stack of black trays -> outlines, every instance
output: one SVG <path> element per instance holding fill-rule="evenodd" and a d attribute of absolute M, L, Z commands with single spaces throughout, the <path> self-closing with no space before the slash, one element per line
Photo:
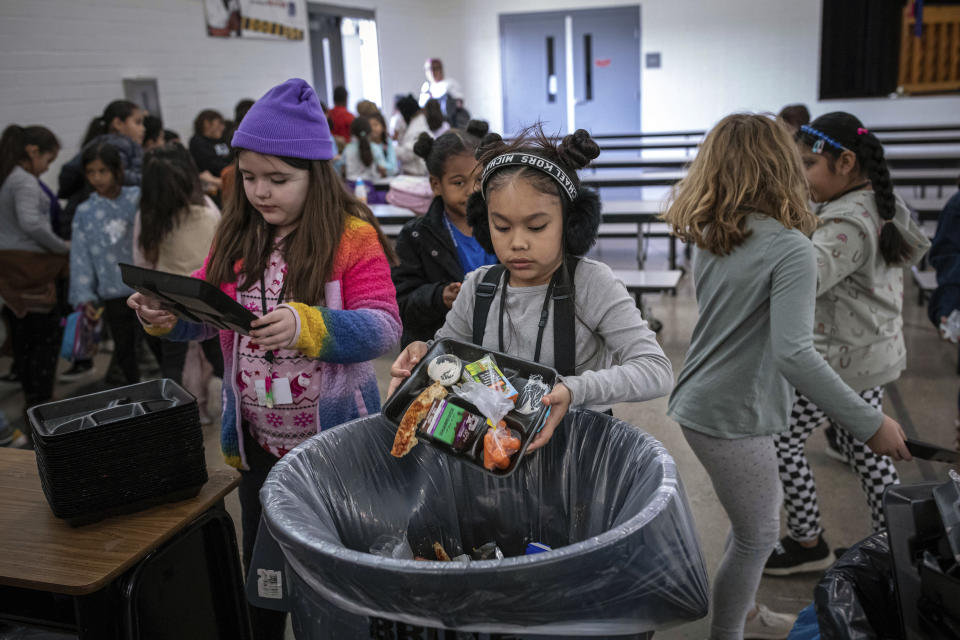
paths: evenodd
<path fill-rule="evenodd" d="M 194 497 L 207 479 L 202 432 L 196 399 L 170 379 L 160 379 L 33 407 L 27 412 L 32 426 L 37 461 L 43 491 L 55 515 L 74 526 L 90 523 L 111 515 L 134 512 L 154 505 Z"/>

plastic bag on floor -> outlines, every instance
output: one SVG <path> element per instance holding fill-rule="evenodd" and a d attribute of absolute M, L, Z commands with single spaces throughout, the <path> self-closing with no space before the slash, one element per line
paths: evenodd
<path fill-rule="evenodd" d="M 866 538 L 849 549 L 826 573 L 815 589 L 814 597 L 821 636 L 824 640 L 840 639 L 855 640 L 893 639 L 900 637 L 901 624 L 889 552 L 887 533 L 885 531 Z"/>
<path fill-rule="evenodd" d="M 707 579 L 694 525 L 673 458 L 657 441 L 637 428 L 600 413 L 574 412 L 567 416 L 549 444 L 525 461 L 513 476 L 499 480 L 428 447 L 418 447 L 399 461 L 389 455 L 396 428 L 377 414 L 319 434 L 280 459 L 261 490 L 265 526 L 281 548 L 288 572 L 295 629 L 311 628 L 309 637 L 352 637 L 370 624 L 366 616 L 405 624 L 479 632 L 588 636 L 636 634 L 697 619 L 707 614 Z M 422 562 L 373 556 L 368 551 L 382 535 L 406 535 L 414 555 L 433 558 L 432 543 L 439 542 L 452 558 L 495 540 L 507 558 L 472 562 Z M 524 556 L 529 541 L 549 545 L 553 551 Z"/>

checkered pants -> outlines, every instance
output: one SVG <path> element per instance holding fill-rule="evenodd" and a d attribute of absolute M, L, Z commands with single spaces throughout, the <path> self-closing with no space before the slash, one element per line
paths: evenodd
<path fill-rule="evenodd" d="M 814 540 L 823 532 L 812 470 L 807 461 L 804 450 L 805 444 L 812 431 L 829 418 L 813 402 L 798 392 L 791 414 L 789 429 L 776 437 L 780 476 L 784 491 L 784 504 L 787 514 L 788 531 L 791 538 L 798 541 Z M 857 440 L 841 426 L 831 421 L 836 430 L 838 444 L 852 468 L 860 477 L 860 482 L 872 514 L 872 525 L 875 532 L 885 527 L 885 523 L 882 509 L 882 495 L 887 486 L 899 483 L 898 475 L 890 458 L 876 455 L 863 443 Z M 875 387 L 861 392 L 861 397 L 872 406 L 878 409 L 882 407 L 883 387 Z"/>

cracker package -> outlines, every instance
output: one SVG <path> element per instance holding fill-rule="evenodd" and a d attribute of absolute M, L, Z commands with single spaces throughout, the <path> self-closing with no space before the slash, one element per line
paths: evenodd
<path fill-rule="evenodd" d="M 494 358 L 490 355 L 486 355 L 481 359 L 466 365 L 464 368 L 466 375 L 476 381 L 500 392 L 512 401 L 516 401 L 518 395 L 517 391 L 499 368 Z"/>

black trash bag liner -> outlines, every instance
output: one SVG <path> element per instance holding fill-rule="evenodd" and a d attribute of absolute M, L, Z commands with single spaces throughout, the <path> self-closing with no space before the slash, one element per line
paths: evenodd
<path fill-rule="evenodd" d="M 901 637 L 901 624 L 898 601 L 895 589 L 892 564 L 890 558 L 887 532 L 883 531 L 869 537 L 854 545 L 829 569 L 815 589 L 814 599 L 821 636 L 824 640 L 838 639 L 851 640 L 895 639 Z"/>
<path fill-rule="evenodd" d="M 396 428 L 376 414 L 316 435 L 283 457 L 274 467 L 260 493 L 265 526 L 280 547 L 292 576 L 294 622 L 312 620 L 335 624 L 339 615 L 364 616 L 423 626 L 489 633 L 535 633 L 578 636 L 629 635 L 660 629 L 704 617 L 708 609 L 708 582 L 694 524 L 673 459 L 659 442 L 637 428 L 604 414 L 587 411 L 568 414 L 548 445 L 533 455 L 509 478 L 499 480 L 424 445 L 400 460 L 389 455 Z M 495 540 L 508 558 L 467 563 L 403 560 L 370 555 L 368 549 L 383 534 L 408 538 L 414 553 L 433 559 L 432 542 L 441 542 L 451 557 Z M 522 556 L 527 543 L 536 541 L 552 546 L 553 552 Z M 352 637 L 346 623 L 340 637 Z M 339 637 L 329 626 L 324 637 Z M 320 611 L 325 605 L 340 611 Z"/>

